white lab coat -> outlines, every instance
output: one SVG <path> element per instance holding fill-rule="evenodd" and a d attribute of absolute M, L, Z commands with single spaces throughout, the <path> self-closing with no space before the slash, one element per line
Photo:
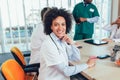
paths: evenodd
<path fill-rule="evenodd" d="M 109 38 L 116 42 L 120 42 L 120 28 L 118 29 L 116 24 L 114 25 L 107 25 L 103 27 L 103 29 L 110 32 L 110 37 Z"/>
<path fill-rule="evenodd" d="M 45 39 L 46 37 L 46 36 L 43 31 L 44 31 L 44 28 L 42 23 L 43 22 L 39 23 L 33 32 L 31 38 L 31 50 L 30 63 L 29 61 L 30 65 L 32 63 L 40 63 L 39 59 L 40 57 L 40 51 L 41 45 Z"/>
<path fill-rule="evenodd" d="M 40 65 L 38 80 L 70 80 L 70 77 L 69 76 L 65 76 L 62 72 L 58 70 L 54 67 L 52 66 L 57 65 L 63 63 L 67 66 L 68 66 L 68 55 L 66 49 L 69 49 L 68 51 L 75 50 L 79 55 L 77 55 L 79 61 L 80 57 L 80 52 L 79 51 L 75 46 L 72 50 L 71 48 L 70 50 L 68 46 L 65 47 L 66 43 L 64 43 L 60 44 L 58 41 L 58 39 L 53 38 L 55 41 L 55 43 L 54 43 L 50 37 L 49 35 L 46 40 L 43 42 L 40 52 L 41 53 L 40 55 L 40 59 L 41 67 Z M 56 45 L 54 44 L 56 43 Z M 57 47 L 55 46 L 57 45 Z M 76 54 L 75 52 L 74 54 Z M 61 46 L 62 45 L 64 46 Z"/>

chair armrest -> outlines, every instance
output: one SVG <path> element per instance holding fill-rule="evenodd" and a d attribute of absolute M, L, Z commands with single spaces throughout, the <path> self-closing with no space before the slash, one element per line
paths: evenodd
<path fill-rule="evenodd" d="M 25 57 L 29 57 L 31 54 L 31 52 L 29 51 L 23 51 L 23 56 Z"/>
<path fill-rule="evenodd" d="M 29 57 L 30 55 L 30 53 L 26 53 L 28 54 L 23 54 L 24 57 Z"/>
<path fill-rule="evenodd" d="M 25 67 L 24 69 L 25 73 L 33 72 L 37 72 L 38 74 L 39 68 L 37 67 L 33 67 L 27 68 Z"/>
<path fill-rule="evenodd" d="M 25 66 L 26 68 L 33 67 L 38 67 L 39 68 L 40 67 L 40 63 L 35 63 L 33 64 L 29 64 Z"/>

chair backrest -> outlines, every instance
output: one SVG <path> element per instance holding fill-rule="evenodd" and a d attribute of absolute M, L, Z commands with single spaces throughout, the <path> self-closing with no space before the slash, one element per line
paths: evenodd
<path fill-rule="evenodd" d="M 22 67 L 26 66 L 25 58 L 24 57 L 22 52 L 16 47 L 12 47 L 11 50 L 11 52 L 15 59 Z"/>
<path fill-rule="evenodd" d="M 24 71 L 20 65 L 13 59 L 10 59 L 6 61 L 2 64 L 1 69 L 2 74 L 6 80 L 25 80 L 25 75 Z"/>

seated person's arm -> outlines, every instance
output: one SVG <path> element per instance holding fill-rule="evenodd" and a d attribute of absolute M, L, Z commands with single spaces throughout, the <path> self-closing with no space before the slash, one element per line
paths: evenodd
<path fill-rule="evenodd" d="M 56 68 L 57 69 L 66 76 L 70 76 L 78 73 L 88 68 L 95 66 L 96 59 L 89 59 L 87 62 L 87 63 L 75 65 L 76 66 L 68 66 L 63 63 L 56 65 L 51 66 L 51 68 Z"/>
<path fill-rule="evenodd" d="M 51 66 L 51 68 L 55 68 L 59 70 L 61 72 L 66 76 L 70 76 L 78 73 L 88 68 L 88 65 L 86 64 L 77 65 L 73 66 L 67 66 L 63 64 L 65 63 L 62 63 L 57 65 Z"/>

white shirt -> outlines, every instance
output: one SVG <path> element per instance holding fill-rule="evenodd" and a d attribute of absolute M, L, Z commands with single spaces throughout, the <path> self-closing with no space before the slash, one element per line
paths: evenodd
<path fill-rule="evenodd" d="M 74 60 L 80 60 L 80 54 L 79 49 L 75 48 L 77 47 L 72 47 L 72 50 L 69 45 L 65 42 L 60 41 L 55 35 L 54 33 L 51 33 L 43 43 L 40 51 L 41 55 L 40 53 L 40 64 L 41 64 L 40 66 L 38 80 L 70 80 L 70 77 L 66 75 L 65 75 L 64 71 L 66 71 L 67 73 L 66 69 L 64 70 L 64 67 L 62 72 L 61 68 L 57 69 L 59 68 L 55 66 L 57 66 L 62 67 L 58 65 L 64 65 L 68 67 L 69 67 L 68 63 L 69 59 Z M 76 73 L 76 69 L 79 70 L 80 73 L 81 69 L 83 70 L 89 67 L 85 64 L 84 64 L 80 66 L 77 66 L 79 65 L 71 67 L 71 69 L 72 71 L 69 70 L 68 73 L 71 74 L 72 74 Z M 71 58 L 71 56 L 73 57 L 73 56 L 77 58 Z M 50 37 L 51 35 L 52 39 Z"/>
<path fill-rule="evenodd" d="M 87 20 L 89 23 L 93 23 L 98 22 L 99 18 L 99 16 L 96 16 L 92 18 L 87 18 Z"/>
<path fill-rule="evenodd" d="M 31 39 L 31 50 L 30 63 L 29 61 L 30 65 L 32 63 L 40 63 L 39 59 L 40 57 L 40 50 L 42 42 L 45 40 L 46 36 L 43 31 L 44 31 L 44 28 L 42 22 L 38 24 L 32 34 Z"/>
<path fill-rule="evenodd" d="M 119 25 L 114 24 L 116 25 L 107 25 L 104 27 L 102 28 L 105 30 L 109 31 L 111 33 L 110 38 L 111 39 L 116 42 L 120 42 L 120 27 L 118 30 L 117 26 Z"/>

